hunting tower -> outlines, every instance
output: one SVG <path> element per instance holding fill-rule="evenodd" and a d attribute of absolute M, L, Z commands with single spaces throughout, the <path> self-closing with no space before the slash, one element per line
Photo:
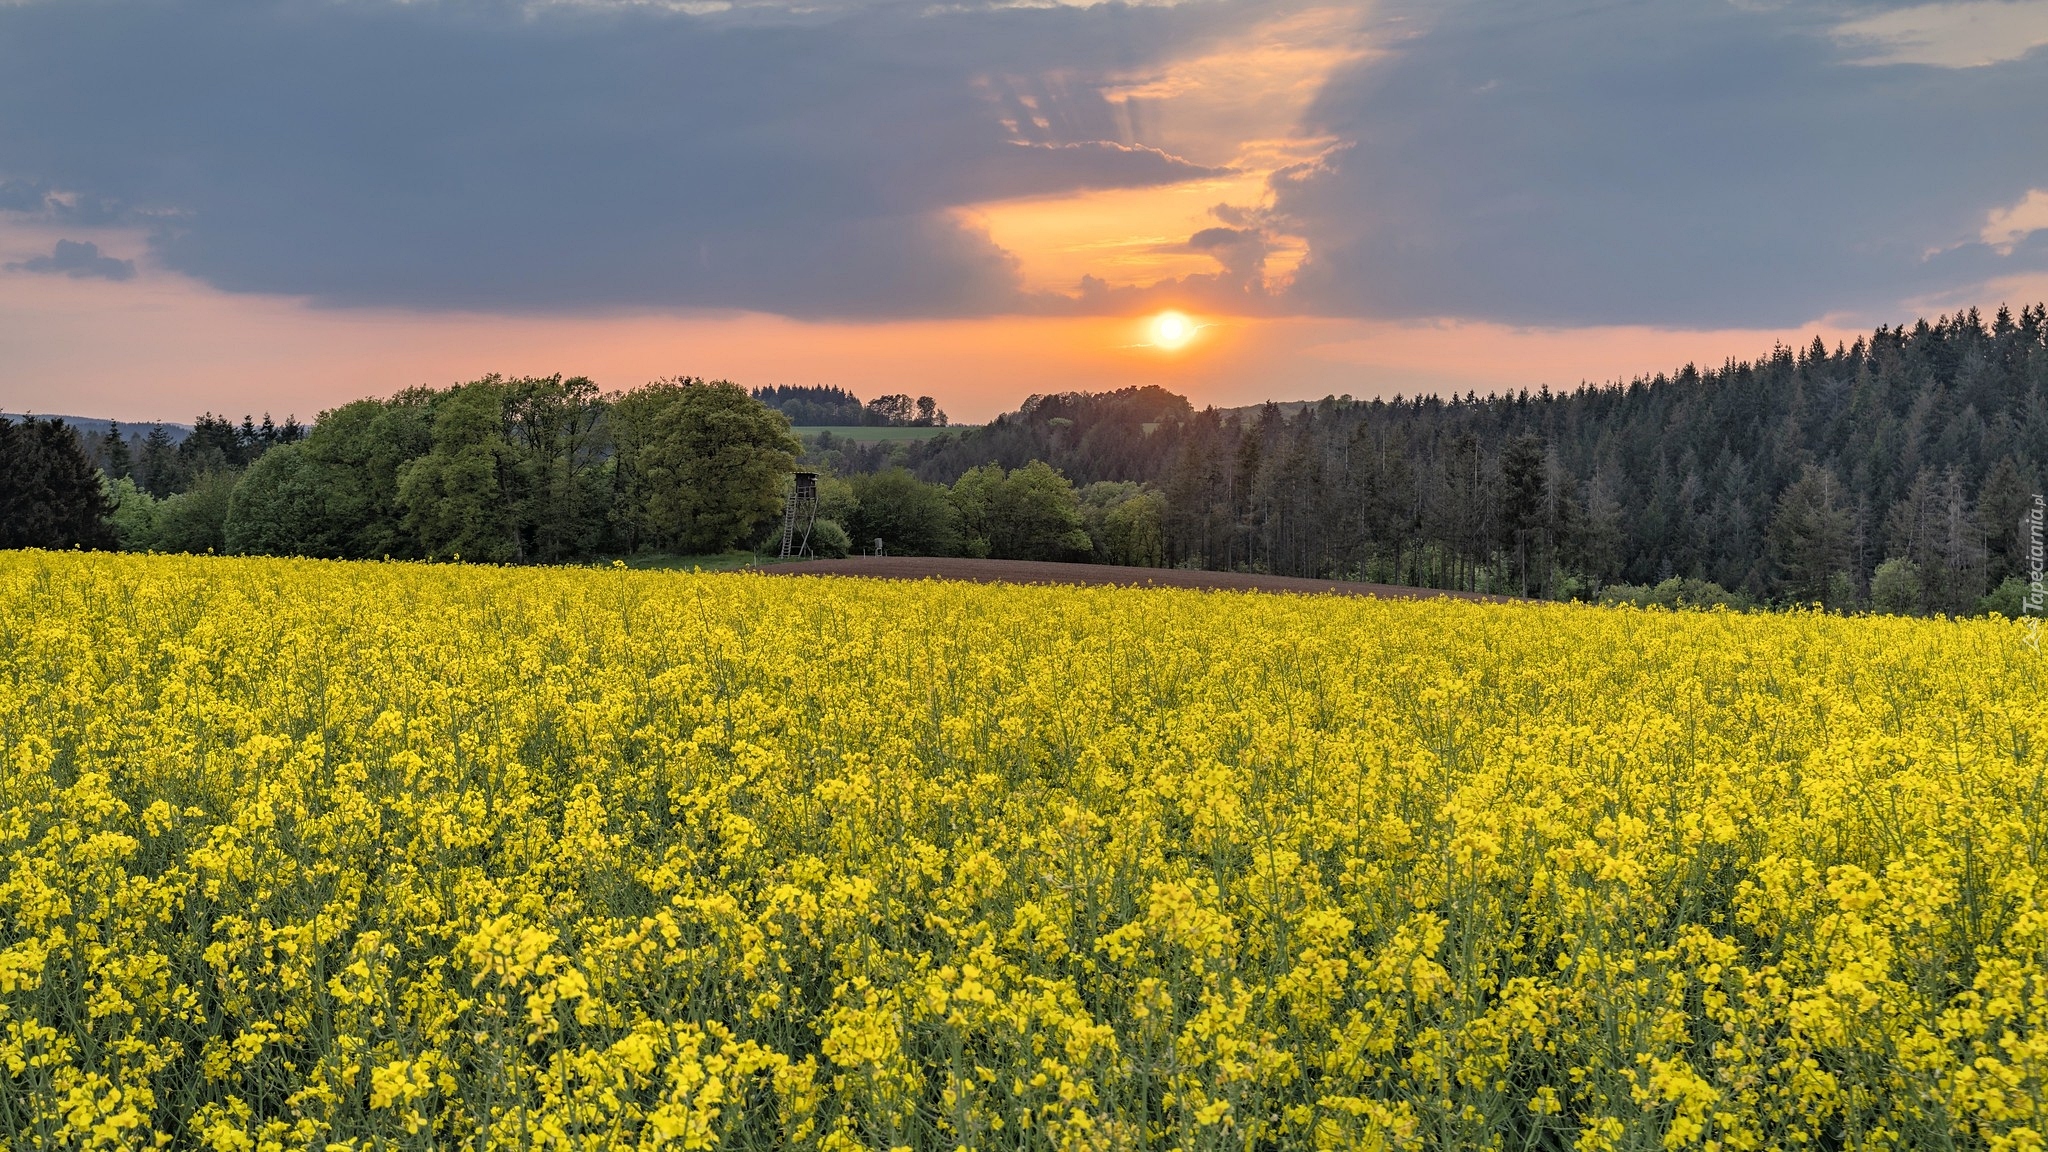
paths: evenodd
<path fill-rule="evenodd" d="M 780 553 L 782 559 L 799 558 L 811 555 L 808 543 L 816 518 L 818 507 L 817 473 L 799 471 L 794 474 L 792 487 L 785 503 L 785 512 Z"/>

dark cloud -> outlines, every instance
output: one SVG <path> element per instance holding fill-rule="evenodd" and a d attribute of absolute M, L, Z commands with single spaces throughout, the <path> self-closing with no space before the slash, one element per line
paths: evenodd
<path fill-rule="evenodd" d="M 952 209 L 992 199 L 1154 185 L 1223 174 L 1220 156 L 1176 156 L 1146 145 L 1147 110 L 1108 102 L 1100 84 L 1227 46 L 1247 27 L 1312 0 L 1211 0 L 1174 6 L 970 7 L 901 0 L 733 8 L 531 0 L 36 0 L 0 6 L 0 207 L 64 228 L 117 223 L 146 230 L 155 262 L 229 290 L 297 295 L 328 304 L 507 311 L 690 306 L 748 308 L 802 316 L 880 317 L 1089 310 L 1178 302 L 1191 306 L 1372 316 L 1458 316 L 1543 324 L 1779 325 L 1847 309 L 1894 313 L 1901 303 L 2048 266 L 2040 236 L 2003 256 L 1976 239 L 1987 212 L 2048 184 L 2047 50 L 1981 69 L 1855 64 L 1870 53 L 1831 34 L 1842 7 L 1530 0 L 1419 7 L 1325 87 L 1301 131 L 1340 142 L 1324 162 L 1282 174 L 1273 211 L 1222 205 L 1186 245 L 1216 258 L 1218 272 L 1135 289 L 1085 282 L 1078 301 L 1023 294 L 1014 260 Z M 1291 290 L 1275 296 L 1263 276 L 1281 235 L 1306 239 L 1310 254 Z"/>
<path fill-rule="evenodd" d="M 1196 232 L 1188 239 L 1188 248 L 1199 251 L 1209 251 L 1234 247 L 1259 240 L 1259 234 L 1251 229 L 1224 227 L 1210 227 Z"/>
<path fill-rule="evenodd" d="M 1982 69 L 1855 65 L 1829 32 L 1838 6 L 1549 2 L 1471 4 L 1423 14 L 1426 30 L 1333 79 L 1317 102 L 1310 127 L 1345 142 L 1324 164 L 1277 179 L 1278 208 L 1312 247 L 1290 304 L 1318 312 L 1391 316 L 1449 315 L 1541 324 L 1632 323 L 1697 326 L 1793 323 L 1838 310 L 1894 311 L 1906 297 L 1954 290 L 1995 276 L 2048 267 L 2021 251 L 2003 259 L 1975 239 L 1987 212 L 2048 184 L 2048 120 L 2036 112 L 2048 82 L 2048 51 Z"/>
<path fill-rule="evenodd" d="M 1154 148 L 1107 141 L 1090 141 L 1060 144 L 1013 141 L 1011 150 L 998 155 L 1010 162 L 992 164 L 986 174 L 991 184 L 1002 188 L 1055 192 L 1069 189 L 1107 187 L 1144 187 L 1233 174 L 1233 168 L 1198 165 Z M 1009 193 L 1027 196 L 1031 191 Z"/>
<path fill-rule="evenodd" d="M 96 243 L 58 239 L 51 255 L 8 264 L 7 270 L 64 275 L 81 279 L 93 278 L 120 281 L 131 279 L 135 274 L 134 262 L 102 254 Z"/>
<path fill-rule="evenodd" d="M 1252 224 L 1256 214 L 1250 209 L 1225 203 L 1220 203 L 1210 208 L 1210 214 L 1226 225 L 1237 228 L 1244 228 Z"/>
<path fill-rule="evenodd" d="M 1165 183 L 1220 171 L 1116 138 L 1113 110 L 1087 78 L 1149 64 L 1257 16 L 1256 5 L 947 12 L 891 3 L 796 14 L 767 8 L 702 18 L 654 6 L 540 5 L 490 1 L 163 0 L 142 6 L 83 1 L 0 6 L 0 176 L 65 193 L 71 212 L 95 205 L 150 224 L 158 262 L 229 290 L 304 295 L 325 303 L 503 310 L 654 306 L 742 307 L 802 315 L 947 315 L 1023 307 L 1013 260 L 949 210 L 990 198 Z"/>
<path fill-rule="evenodd" d="M 47 189 L 34 182 L 16 179 L 0 179 L 0 210 L 29 213 L 40 212 L 45 208 L 48 197 Z"/>
<path fill-rule="evenodd" d="M 1218 261 L 1217 272 L 1192 274 L 1144 285 L 1114 286 L 1092 275 L 1083 277 L 1076 298 L 1040 301 L 1041 311 L 1060 312 L 1120 313 L 1166 307 L 1190 307 L 1242 315 L 1274 313 L 1280 302 L 1267 291 L 1266 266 L 1273 242 L 1257 221 L 1257 213 L 1233 212 L 1245 227 L 1212 227 L 1198 230 L 1182 245 L 1161 245 L 1165 250 L 1202 252 Z"/>

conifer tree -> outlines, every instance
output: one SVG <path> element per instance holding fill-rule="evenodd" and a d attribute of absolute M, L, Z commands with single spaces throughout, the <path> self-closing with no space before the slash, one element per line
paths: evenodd
<path fill-rule="evenodd" d="M 112 421 L 103 437 L 101 455 L 106 464 L 104 470 L 111 481 L 131 476 L 133 469 L 133 455 L 126 436 L 118 421 Z"/>
<path fill-rule="evenodd" d="M 113 508 L 102 490 L 100 476 L 88 458 L 75 431 L 61 421 L 34 418 L 18 423 L 0 416 L 0 548 L 105 548 L 116 544 L 106 518 Z"/>

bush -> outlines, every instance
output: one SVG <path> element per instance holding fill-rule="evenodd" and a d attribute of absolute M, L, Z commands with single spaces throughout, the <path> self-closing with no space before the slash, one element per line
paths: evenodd
<path fill-rule="evenodd" d="M 1604 587 L 1599 596 L 1600 603 L 1609 605 L 1630 604 L 1638 607 L 1693 608 L 1727 607 L 1741 609 L 1753 606 L 1747 596 L 1730 592 L 1714 582 L 1690 578 L 1672 577 L 1654 586 L 1615 584 Z"/>
<path fill-rule="evenodd" d="M 202 472 L 187 490 L 164 499 L 157 504 L 155 535 L 150 547 L 161 551 L 192 553 L 224 553 L 226 549 L 225 527 L 237 477 L 236 473 L 220 471 Z"/>
<path fill-rule="evenodd" d="M 0 1143 L 7 1147 L 428 1149 L 550 1144 L 579 1148 L 1623 1148 L 2037 1149 L 2043 1074 L 2041 776 L 2048 767 L 2048 709 L 2014 629 L 1987 622 L 1584 612 L 1548 605 L 581 571 L 0 552 L 0 805 L 7 844 L 0 856 Z"/>
<path fill-rule="evenodd" d="M 943 486 L 924 483 L 900 466 L 853 478 L 852 486 L 857 505 L 846 526 L 852 536 L 866 550 L 880 537 L 887 552 L 903 555 L 955 555 L 960 550 L 959 518 Z"/>
<path fill-rule="evenodd" d="M 814 555 L 826 558 L 838 558 L 847 556 L 851 548 L 851 540 L 845 528 L 837 520 L 822 518 L 815 522 L 809 538 L 809 547 Z"/>
<path fill-rule="evenodd" d="M 2018 619 L 2025 614 L 2029 590 L 2028 584 L 2015 576 L 2009 576 L 1990 592 L 1979 598 L 1975 609 L 1976 615 L 1989 615 L 1994 614 L 2010 619 Z"/>
<path fill-rule="evenodd" d="M 1871 608 L 1881 613 L 1900 615 L 1919 615 L 1923 589 L 1917 565 L 1910 559 L 1896 557 L 1885 560 L 1874 571 L 1871 581 Z"/>
<path fill-rule="evenodd" d="M 136 484 L 132 478 L 123 477 L 108 484 L 108 495 L 112 503 L 112 510 L 108 518 L 113 527 L 120 548 L 131 551 L 146 551 L 156 547 L 158 514 L 161 502 Z"/>

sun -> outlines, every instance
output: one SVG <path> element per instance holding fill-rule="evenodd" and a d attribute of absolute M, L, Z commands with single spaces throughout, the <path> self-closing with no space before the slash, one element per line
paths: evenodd
<path fill-rule="evenodd" d="M 1192 340 L 1198 331 L 1198 326 L 1186 315 L 1177 311 L 1167 311 L 1155 316 L 1150 323 L 1150 331 L 1153 345 L 1166 350 L 1177 350 Z"/>

